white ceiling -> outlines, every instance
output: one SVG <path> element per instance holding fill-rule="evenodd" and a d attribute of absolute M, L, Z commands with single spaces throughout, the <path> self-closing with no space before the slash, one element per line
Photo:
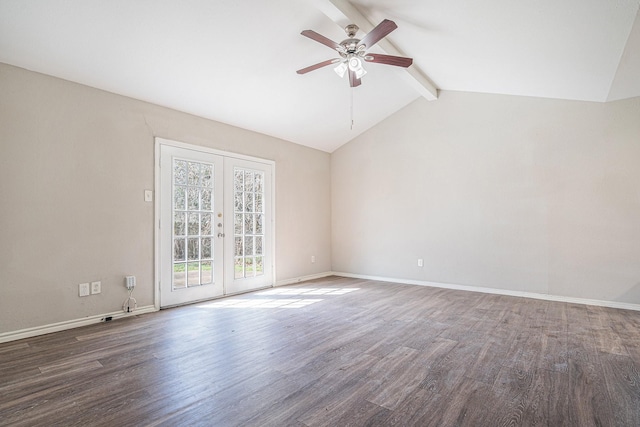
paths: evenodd
<path fill-rule="evenodd" d="M 483 1 L 393 0 L 319 0 L 0 0 L 0 62 L 18 66 L 288 140 L 331 152 L 424 94 L 405 69 L 377 64 L 365 64 L 369 72 L 362 80 L 363 84 L 351 91 L 346 78 L 341 81 L 329 66 L 304 75 L 296 75 L 295 70 L 337 56 L 330 49 L 298 34 L 305 29 L 312 29 L 338 42 L 345 38 L 342 27 L 351 21 L 366 19 L 375 25 L 385 18 L 394 20 L 399 28 L 386 37 L 401 52 L 414 58 L 413 73 L 423 73 L 438 89 L 507 94 L 601 102 L 640 96 L 640 0 L 538 0 L 534 1 L 488 0 Z M 356 7 L 358 14 L 344 13 L 344 4 Z M 353 100 L 354 127 L 350 129 L 351 96 Z M 376 51 L 392 53 L 382 42 Z M 365 28 L 366 22 L 355 22 Z"/>

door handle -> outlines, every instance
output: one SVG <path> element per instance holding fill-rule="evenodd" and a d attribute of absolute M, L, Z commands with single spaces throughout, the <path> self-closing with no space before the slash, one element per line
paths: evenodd
<path fill-rule="evenodd" d="M 222 238 L 226 236 L 225 235 L 224 233 L 218 233 L 217 236 L 218 238 Z"/>

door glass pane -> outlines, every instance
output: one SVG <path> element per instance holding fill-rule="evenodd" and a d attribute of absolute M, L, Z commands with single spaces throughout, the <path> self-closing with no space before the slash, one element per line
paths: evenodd
<path fill-rule="evenodd" d="M 236 236 L 235 239 L 235 247 L 234 254 L 237 258 L 243 255 L 243 238 L 240 236 Z"/>
<path fill-rule="evenodd" d="M 240 279 L 263 275 L 264 271 L 261 257 L 256 258 L 255 255 L 261 255 L 263 251 L 264 231 L 262 222 L 263 218 L 264 182 L 264 172 L 236 167 L 234 171 L 234 235 L 235 239 L 234 262 L 234 279 Z"/>
<path fill-rule="evenodd" d="M 174 181 L 176 185 L 187 185 L 187 162 L 182 160 L 174 160 Z"/>
<path fill-rule="evenodd" d="M 198 186 L 200 182 L 200 163 L 196 162 L 189 162 L 188 165 L 188 184 L 191 186 Z"/>
<path fill-rule="evenodd" d="M 201 214 L 201 235 L 205 236 L 213 234 L 212 233 L 212 215 L 209 213 L 205 213 Z"/>
<path fill-rule="evenodd" d="M 188 210 L 190 211 L 199 210 L 199 192 L 198 188 L 188 187 L 187 190 L 187 194 Z"/>
<path fill-rule="evenodd" d="M 234 187 L 236 191 L 240 191 L 240 192 L 244 190 L 244 174 L 242 170 L 237 168 L 234 171 Z"/>
<path fill-rule="evenodd" d="M 173 270 L 173 288 L 176 289 L 186 288 L 186 264 L 182 263 L 174 263 Z"/>
<path fill-rule="evenodd" d="M 245 257 L 245 277 L 253 277 L 255 274 L 253 266 L 253 258 L 251 257 Z"/>
<path fill-rule="evenodd" d="M 201 262 L 201 280 L 202 284 L 209 284 L 213 282 L 213 266 L 211 261 L 205 261 Z"/>
<path fill-rule="evenodd" d="M 245 204 L 245 211 L 248 212 L 254 212 L 254 194 L 252 193 L 246 193 Z"/>
<path fill-rule="evenodd" d="M 252 214 L 244 214 L 244 234 L 253 234 L 254 232 L 254 224 L 253 219 L 254 221 L 254 215 Z"/>
<path fill-rule="evenodd" d="M 264 274 L 263 267 L 263 257 L 256 257 L 255 260 L 255 266 L 256 276 L 260 276 L 260 275 Z"/>
<path fill-rule="evenodd" d="M 201 243 L 201 259 L 211 259 L 212 257 L 212 239 L 210 238 L 202 238 Z"/>
<path fill-rule="evenodd" d="M 175 186 L 174 191 L 174 208 L 177 210 L 183 210 L 185 209 L 186 197 L 186 187 L 180 186 Z"/>
<path fill-rule="evenodd" d="M 242 279 L 244 276 L 244 267 L 243 258 L 241 257 L 236 257 L 234 260 L 234 278 L 237 279 Z"/>
<path fill-rule="evenodd" d="M 260 213 L 264 212 L 263 211 L 263 203 L 262 194 L 260 193 L 256 193 L 255 198 L 255 212 Z"/>
<path fill-rule="evenodd" d="M 256 215 L 255 220 L 256 220 L 255 225 L 255 231 L 256 235 L 264 235 L 263 232 L 263 215 Z"/>
<path fill-rule="evenodd" d="M 254 254 L 253 249 L 253 236 L 245 236 L 245 251 L 244 249 L 245 255 L 252 255 Z"/>
<path fill-rule="evenodd" d="M 177 236 L 184 236 L 185 234 L 185 213 L 183 212 L 176 212 L 174 215 L 174 235 Z"/>
<path fill-rule="evenodd" d="M 188 232 L 189 236 L 191 236 L 198 235 L 199 225 L 199 214 L 197 213 L 189 213 L 188 216 Z"/>
<path fill-rule="evenodd" d="M 263 255 L 262 240 L 263 240 L 262 236 L 257 236 L 255 237 L 255 241 L 254 250 L 256 255 Z"/>
<path fill-rule="evenodd" d="M 206 188 L 211 186 L 213 183 L 213 169 L 212 165 L 206 164 L 202 164 L 201 167 L 201 183 L 202 187 Z"/>
<path fill-rule="evenodd" d="M 173 239 L 174 243 L 173 258 L 173 277 L 172 290 L 213 283 L 213 254 L 212 227 L 214 202 L 213 198 L 214 176 L 214 165 L 209 163 L 173 159 L 173 173 L 174 199 L 172 204 L 173 208 Z"/>
<path fill-rule="evenodd" d="M 199 249 L 199 239 L 197 238 L 189 238 L 188 241 L 188 245 L 187 249 L 188 259 L 191 260 L 197 260 L 200 258 Z"/>
<path fill-rule="evenodd" d="M 247 192 L 253 192 L 254 190 L 254 173 L 250 171 L 244 171 L 244 182 L 245 188 L 243 189 Z"/>
<path fill-rule="evenodd" d="M 188 271 L 187 273 L 188 277 L 187 279 L 189 287 L 199 285 L 201 284 L 200 279 L 200 262 L 191 262 L 186 265 L 188 265 Z"/>
<path fill-rule="evenodd" d="M 205 188 L 203 188 L 201 194 L 201 202 L 202 210 L 209 211 L 213 209 L 212 206 L 212 193 L 211 189 Z"/>
<path fill-rule="evenodd" d="M 185 259 L 185 239 L 174 239 L 174 262 L 177 261 L 184 261 Z"/>
<path fill-rule="evenodd" d="M 243 210 L 243 193 L 241 192 L 236 192 L 235 194 L 234 201 L 235 211 L 238 212 L 242 212 Z"/>
<path fill-rule="evenodd" d="M 239 213 L 235 213 L 235 218 L 234 225 L 235 235 L 242 235 L 243 233 L 242 229 L 243 219 L 243 214 Z"/>

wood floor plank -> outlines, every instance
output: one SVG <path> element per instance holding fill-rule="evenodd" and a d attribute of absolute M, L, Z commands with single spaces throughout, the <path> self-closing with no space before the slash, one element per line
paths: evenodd
<path fill-rule="evenodd" d="M 593 335 L 596 343 L 596 346 L 600 352 L 604 352 L 612 354 L 628 356 L 628 353 L 619 335 L 610 327 L 598 327 L 591 329 Z"/>
<path fill-rule="evenodd" d="M 502 367 L 501 363 L 503 355 L 504 354 L 501 346 L 487 339 L 480 347 L 479 350 L 475 356 L 467 366 L 464 374 L 466 378 L 470 378 L 488 384 L 493 384 L 499 372 Z"/>
<path fill-rule="evenodd" d="M 338 412 L 348 410 L 348 408 L 340 406 L 342 401 L 353 397 L 360 392 L 365 392 L 369 390 L 368 384 L 362 380 L 366 373 L 379 359 L 369 355 L 363 354 L 354 361 L 348 369 L 333 371 L 321 377 L 317 380 L 306 384 L 262 412 L 256 414 L 247 421 L 247 425 L 285 425 L 292 421 L 308 423 L 321 422 L 327 412 L 335 412 L 334 416 L 338 416 Z"/>
<path fill-rule="evenodd" d="M 550 328 L 549 327 L 543 328 L 541 338 L 541 355 L 537 368 L 561 372 L 568 372 L 568 334 L 565 327 L 559 328 L 555 326 Z"/>
<path fill-rule="evenodd" d="M 422 426 L 432 418 L 438 407 L 441 407 L 447 399 L 441 395 L 419 387 L 415 389 L 404 398 L 394 410 L 389 412 L 385 418 L 378 420 L 379 422 L 371 425 L 390 426 Z"/>
<path fill-rule="evenodd" d="M 484 383 L 473 380 L 474 379 L 465 378 L 456 385 L 448 399 L 442 399 L 448 403 L 436 406 L 433 412 L 427 413 L 418 421 L 416 425 L 433 427 L 440 426 L 485 426 L 494 425 L 494 416 L 491 409 L 499 403 L 492 398 L 494 395 L 490 386 Z"/>
<path fill-rule="evenodd" d="M 512 345 L 505 356 L 504 365 L 518 370 L 531 371 L 535 370 L 540 365 L 542 357 L 543 331 L 539 328 L 529 328 L 525 329 L 519 329 L 517 336 L 513 341 Z"/>
<path fill-rule="evenodd" d="M 571 392 L 569 399 L 568 419 L 573 425 L 586 426 L 604 426 L 613 425 L 614 416 L 612 410 L 610 399 L 602 397 L 608 395 L 603 372 L 599 367 L 599 363 L 595 365 L 587 362 L 568 359 L 569 369 L 569 389 Z"/>
<path fill-rule="evenodd" d="M 371 372 L 365 377 L 371 386 L 371 389 L 366 396 L 367 400 L 382 407 L 393 410 L 398 404 L 402 400 L 416 388 L 417 388 L 424 377 L 429 366 L 414 362 L 418 356 L 420 351 L 406 347 L 398 347 L 395 351 L 381 359 L 377 364 L 372 367 Z"/>
<path fill-rule="evenodd" d="M 569 389 L 569 377 L 568 373 L 550 371 L 543 369 L 538 369 L 533 372 L 533 381 L 532 388 L 529 392 L 523 418 L 533 425 L 541 425 L 556 426 L 573 425 L 569 417 L 569 397 L 573 391 Z"/>
<path fill-rule="evenodd" d="M 460 342 L 452 349 L 437 363 L 428 370 L 424 378 L 420 384 L 420 387 L 437 394 L 448 395 L 464 381 L 467 367 L 471 365 L 476 358 L 477 354 L 481 351 L 481 345 L 477 342 Z"/>
<path fill-rule="evenodd" d="M 289 426 L 304 427 L 329 425 L 434 426 L 640 426 L 640 312 L 557 302 L 337 277 L 326 278 L 127 318 L 0 345 L 0 426 L 111 426 L 115 425 L 190 426 Z M 314 299 L 313 304 L 291 307 L 291 300 Z"/>
<path fill-rule="evenodd" d="M 601 361 L 605 384 L 610 397 L 613 415 L 615 420 L 614 424 L 623 426 L 637 425 L 640 418 L 640 370 L 630 357 L 606 353 L 601 355 Z"/>
<path fill-rule="evenodd" d="M 334 426 L 361 426 L 366 425 L 370 426 L 383 425 L 388 417 L 391 411 L 385 408 L 370 402 L 360 397 L 356 397 L 355 402 L 349 402 L 349 410 L 343 412 L 340 417 L 327 417 L 319 426 L 333 427 Z M 307 424 L 312 427 L 315 424 Z"/>
<path fill-rule="evenodd" d="M 509 426 L 522 425 L 525 418 L 525 411 L 527 407 L 534 382 L 534 372 L 518 370 L 513 368 L 503 367 L 500 371 L 492 387 L 495 394 L 495 399 L 498 404 L 493 408 L 495 423 L 496 426 Z"/>

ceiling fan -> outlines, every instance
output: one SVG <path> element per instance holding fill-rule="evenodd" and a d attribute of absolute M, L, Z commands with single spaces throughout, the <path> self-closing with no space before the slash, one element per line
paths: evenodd
<path fill-rule="evenodd" d="M 348 38 L 339 43 L 333 41 L 312 30 L 304 30 L 300 34 L 336 50 L 341 57 L 330 59 L 296 71 L 300 75 L 333 64 L 338 64 L 333 70 L 342 78 L 348 70 L 350 87 L 358 87 L 361 83 L 361 78 L 367 73 L 362 65 L 362 61 L 405 67 L 409 67 L 412 63 L 412 58 L 372 53 L 367 53 L 366 51 L 398 27 L 395 22 L 385 19 L 361 39 L 354 38 L 359 28 L 356 24 L 351 24 L 345 27 Z"/>

